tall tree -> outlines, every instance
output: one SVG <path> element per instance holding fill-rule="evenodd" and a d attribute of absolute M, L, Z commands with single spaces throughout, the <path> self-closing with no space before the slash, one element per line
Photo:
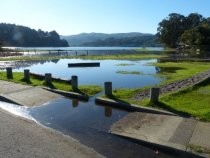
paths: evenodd
<path fill-rule="evenodd" d="M 194 28 L 187 30 L 183 33 L 181 37 L 181 41 L 185 44 L 191 46 L 189 47 L 197 48 L 201 45 L 204 39 L 204 37 L 199 30 L 199 28 Z"/>
<path fill-rule="evenodd" d="M 161 42 L 165 43 L 167 47 L 175 48 L 178 43 L 180 39 L 181 34 L 184 32 L 185 28 L 185 20 L 186 20 L 184 16 L 176 13 L 170 13 L 168 17 L 164 19 L 160 22 L 157 30 L 158 32 L 157 34 Z"/>
<path fill-rule="evenodd" d="M 201 15 L 197 13 L 193 13 L 189 14 L 186 18 L 186 29 L 190 29 L 195 27 L 199 25 L 206 20 L 205 19 L 202 15 Z"/>

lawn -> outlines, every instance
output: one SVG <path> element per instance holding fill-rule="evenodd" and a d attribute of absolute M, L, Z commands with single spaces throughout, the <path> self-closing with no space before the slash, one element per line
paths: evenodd
<path fill-rule="evenodd" d="M 202 120 L 209 121 L 210 121 L 210 81 L 209 81 L 205 83 L 207 84 L 200 85 L 193 88 L 189 88 L 185 90 L 173 94 L 162 96 L 160 99 L 160 103 L 159 101 L 158 106 L 172 111 L 178 113 L 184 113 Z"/>

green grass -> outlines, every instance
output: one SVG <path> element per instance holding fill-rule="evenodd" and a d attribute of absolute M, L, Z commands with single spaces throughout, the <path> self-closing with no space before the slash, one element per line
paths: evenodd
<path fill-rule="evenodd" d="M 127 74 L 138 75 L 142 74 L 142 72 L 136 71 L 129 71 L 120 70 L 116 71 L 116 73 L 121 74 Z"/>
<path fill-rule="evenodd" d="M 160 108 L 164 109 L 180 114 L 185 115 L 192 116 L 201 120 L 210 121 L 210 81 L 207 81 L 195 87 L 194 88 L 190 87 L 184 90 L 174 93 L 167 94 L 160 97 L 160 102 L 156 106 L 156 108 Z M 160 84 L 164 84 L 168 83 L 187 78 L 199 73 L 210 69 L 210 63 L 198 62 L 188 62 L 176 63 L 169 62 L 165 63 L 161 63 L 155 64 L 163 68 L 167 68 L 166 70 L 159 73 L 158 76 L 166 79 Z M 144 89 L 137 88 L 135 89 L 118 89 L 113 91 L 113 99 L 128 103 L 133 104 L 144 106 L 154 106 L 149 103 L 149 99 L 139 100 L 134 100 L 133 98 L 135 94 Z"/>
<path fill-rule="evenodd" d="M 208 82 L 208 85 L 204 85 L 195 87 L 193 88 L 191 87 L 181 91 L 164 95 L 160 97 L 159 103 L 158 103 L 154 107 L 164 109 L 175 113 L 183 115 L 192 116 L 198 119 L 205 121 L 210 121 L 210 82 Z M 150 106 L 154 106 L 154 104 L 149 103 L 149 97 L 148 99 L 140 100 L 136 100 L 132 99 L 135 94 L 140 91 L 142 90 L 140 89 L 118 89 L 113 91 L 113 95 L 112 99 L 124 102 L 131 104 L 135 104 L 137 105 L 149 107 Z"/>
<path fill-rule="evenodd" d="M 204 62 L 167 62 L 163 63 L 156 63 L 152 65 L 156 66 L 159 71 L 159 73 L 157 73 L 157 77 L 160 77 L 166 79 L 164 80 L 163 80 L 161 84 L 171 83 L 172 82 L 180 80 L 185 79 L 201 72 L 208 70 L 210 70 L 210 63 Z"/>
<path fill-rule="evenodd" d="M 33 86 L 48 86 L 48 87 L 60 90 L 68 91 L 73 92 L 73 88 L 72 90 L 71 85 L 64 82 L 61 82 L 53 81 L 51 85 L 47 85 L 43 80 L 40 80 L 32 76 L 30 77 L 30 81 L 25 81 L 23 75 L 23 73 L 17 72 L 13 72 L 13 79 L 7 79 L 6 74 L 6 72 L 2 71 L 0 71 L 0 80 L 4 80 L 17 83 L 26 84 Z M 87 85 L 85 86 L 79 86 L 79 90 L 77 92 L 91 96 L 92 96 L 102 91 L 102 87 L 94 85 Z"/>
<path fill-rule="evenodd" d="M 189 88 L 185 90 L 173 94 L 162 96 L 160 99 L 160 103 L 159 101 L 158 106 L 173 111 L 177 113 L 184 113 L 204 121 L 210 121 L 210 81 L 208 85 L 207 85 L 194 88 Z"/>

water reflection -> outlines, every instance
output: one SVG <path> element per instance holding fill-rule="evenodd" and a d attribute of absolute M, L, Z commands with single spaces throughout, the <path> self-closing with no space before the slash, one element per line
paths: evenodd
<path fill-rule="evenodd" d="M 112 108 L 107 106 L 104 107 L 105 111 L 105 116 L 107 117 L 111 117 L 112 115 Z"/>
<path fill-rule="evenodd" d="M 53 77 L 60 78 L 70 79 L 74 75 L 78 75 L 79 85 L 99 85 L 103 86 L 105 81 L 112 81 L 113 85 L 113 88 L 133 88 L 146 86 L 158 84 L 162 79 L 155 76 L 156 72 L 155 66 L 147 65 L 158 61 L 155 59 L 134 61 L 124 60 L 94 60 L 94 62 L 99 62 L 101 67 L 96 67 L 74 68 L 68 68 L 68 63 L 82 63 L 86 62 L 87 63 L 92 62 L 92 60 L 72 59 L 59 59 L 61 60 L 39 61 L 35 61 L 27 62 L 22 66 L 17 64 L 17 67 L 12 70 L 15 71 L 22 72 L 26 68 L 31 70 L 29 71 L 33 73 L 40 74 L 51 73 Z M 133 72 L 137 71 L 142 73 L 140 75 L 126 74 L 127 75 L 115 73 L 119 70 L 118 64 L 129 65 L 130 66 L 121 66 L 120 69 L 123 71 Z"/>
<path fill-rule="evenodd" d="M 79 101 L 75 99 L 72 99 L 72 106 L 73 108 L 78 107 L 79 103 Z"/>
<path fill-rule="evenodd" d="M 157 73 L 174 73 L 178 70 L 181 70 L 185 68 L 180 67 L 155 67 Z"/>
<path fill-rule="evenodd" d="M 0 102 L 0 108 L 2 108 L 20 116 L 30 116 L 30 118 L 34 119 L 38 122 L 48 127 L 50 127 L 74 138 L 78 140 L 83 144 L 88 146 L 106 157 L 113 158 L 119 157 L 122 158 L 126 158 L 130 157 L 135 158 L 146 157 L 150 158 L 159 157 L 169 158 L 176 157 L 191 157 L 180 152 L 172 153 L 164 153 L 155 148 L 148 146 L 144 146 L 139 143 L 135 142 L 113 135 L 109 134 L 109 130 L 111 125 L 118 120 L 126 115 L 128 112 L 111 108 L 112 107 L 95 106 L 92 102 L 86 103 L 78 101 L 76 102 L 75 100 L 71 102 L 70 100 L 65 98 L 60 98 L 62 99 L 57 99 L 42 106 L 31 108 L 20 107 L 16 105 L 9 104 Z M 73 107 L 73 102 L 75 104 Z"/>
<path fill-rule="evenodd" d="M 55 64 L 59 62 L 60 59 L 54 59 L 50 60 L 38 60 L 22 61 L 1 61 L 0 64 L 0 69 L 5 69 L 7 67 L 12 67 L 12 68 L 17 70 L 20 69 L 26 68 L 37 65 L 43 65 L 47 63 L 55 63 Z"/>
<path fill-rule="evenodd" d="M 150 158 L 157 157 L 171 158 L 174 157 L 185 157 L 183 154 L 177 153 L 174 155 L 164 153 L 160 151 L 156 154 L 157 149 L 150 146 L 144 146 L 140 143 L 135 142 L 113 135 L 109 133 L 110 126 L 115 122 L 124 117 L 128 112 L 110 107 L 99 106 L 95 106 L 93 102 L 86 102 L 86 103 L 78 101 L 73 100 L 70 103 L 68 99 L 63 98 L 55 100 L 47 105 L 30 109 L 30 114 L 43 125 L 50 127 L 72 137 L 78 140 L 83 144 L 88 146 L 106 157 L 113 158 L 119 157 L 122 158 L 126 158 L 130 157 L 135 158 L 146 157 Z"/>

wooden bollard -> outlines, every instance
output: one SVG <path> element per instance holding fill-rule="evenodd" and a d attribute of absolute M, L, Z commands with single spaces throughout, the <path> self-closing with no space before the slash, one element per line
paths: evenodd
<path fill-rule="evenodd" d="M 24 78 L 26 81 L 30 81 L 30 73 L 29 69 L 24 69 Z"/>
<path fill-rule="evenodd" d="M 105 82 L 104 85 L 105 91 L 105 95 L 109 97 L 110 96 L 112 96 L 112 82 Z"/>
<path fill-rule="evenodd" d="M 150 102 L 155 103 L 157 103 L 159 99 L 160 88 L 151 88 L 150 91 Z"/>
<path fill-rule="evenodd" d="M 52 78 L 51 73 L 45 73 L 45 81 L 47 84 L 51 84 L 52 80 Z"/>
<path fill-rule="evenodd" d="M 78 90 L 78 77 L 76 76 L 72 76 L 71 79 L 71 83 L 72 89 L 75 90 L 73 91 Z"/>
<path fill-rule="evenodd" d="M 9 79 L 13 79 L 12 67 L 7 67 L 6 69 L 7 75 L 8 80 Z"/>

